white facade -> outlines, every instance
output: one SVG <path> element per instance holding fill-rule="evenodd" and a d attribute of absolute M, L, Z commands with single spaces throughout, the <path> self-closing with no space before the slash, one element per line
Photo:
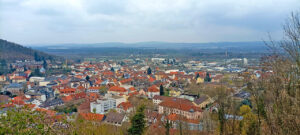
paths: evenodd
<path fill-rule="evenodd" d="M 95 102 L 90 103 L 90 108 L 91 110 L 89 111 L 94 112 L 95 109 L 96 112 L 94 113 L 103 114 L 109 110 L 111 109 L 115 109 L 116 107 L 116 100 L 111 98 L 107 99 L 98 100 Z"/>
<path fill-rule="evenodd" d="M 39 84 L 39 86 L 48 86 L 46 85 L 50 83 L 50 81 L 40 81 Z"/>
<path fill-rule="evenodd" d="M 112 93 L 107 93 L 105 96 L 106 99 L 114 99 L 116 103 L 116 105 L 117 107 L 120 103 L 128 101 L 124 98 L 124 97 L 111 94 Z"/>
<path fill-rule="evenodd" d="M 160 95 L 160 92 L 147 92 L 148 98 L 152 98 L 156 95 Z"/>
<path fill-rule="evenodd" d="M 248 65 L 248 61 L 247 58 L 243 58 L 243 62 L 244 66 Z"/>
<path fill-rule="evenodd" d="M 38 82 L 46 80 L 45 79 L 45 77 L 30 77 L 29 82 Z"/>

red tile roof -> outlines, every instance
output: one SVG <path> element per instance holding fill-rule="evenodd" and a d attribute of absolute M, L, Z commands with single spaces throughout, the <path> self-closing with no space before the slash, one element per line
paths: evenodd
<path fill-rule="evenodd" d="M 94 90 L 99 90 L 101 88 L 99 87 L 91 87 L 87 89 Z"/>
<path fill-rule="evenodd" d="M 134 87 L 130 87 L 129 90 L 133 91 L 137 91 L 136 90 Z"/>
<path fill-rule="evenodd" d="M 96 81 L 95 84 L 101 84 L 103 81 L 100 79 Z"/>
<path fill-rule="evenodd" d="M 199 74 L 199 77 L 204 78 L 206 76 L 206 72 L 195 72 L 195 75 Z"/>
<path fill-rule="evenodd" d="M 111 86 L 113 87 L 109 88 L 109 91 L 120 92 L 127 92 L 127 90 L 123 87 L 115 86 Z"/>
<path fill-rule="evenodd" d="M 72 96 L 70 95 L 68 96 L 61 97 L 63 98 L 61 99 L 65 102 L 68 102 L 72 100 Z"/>
<path fill-rule="evenodd" d="M 1 105 L 0 106 L 2 108 L 15 107 L 15 105 L 13 103 L 10 103 Z"/>
<path fill-rule="evenodd" d="M 23 72 L 28 75 L 31 74 L 31 70 L 26 70 L 28 71 Z"/>
<path fill-rule="evenodd" d="M 184 72 L 170 72 L 171 75 L 184 75 Z"/>
<path fill-rule="evenodd" d="M 168 120 L 173 121 L 181 120 L 189 123 L 198 124 L 200 123 L 200 121 L 195 119 L 189 119 L 182 117 L 180 120 L 180 115 L 174 114 L 170 114 L 167 116 Z"/>
<path fill-rule="evenodd" d="M 37 108 L 36 111 L 43 112 L 44 112 L 49 116 L 53 116 L 57 113 L 55 111 L 51 110 L 49 110 L 41 108 Z"/>
<path fill-rule="evenodd" d="M 99 98 L 99 94 L 95 93 L 88 93 L 86 97 L 89 101 L 94 101 L 98 99 Z"/>
<path fill-rule="evenodd" d="M 131 103 L 129 102 L 123 102 L 121 103 L 116 107 L 121 108 L 126 111 L 127 110 L 132 107 L 133 107 Z"/>
<path fill-rule="evenodd" d="M 131 82 L 133 80 L 130 78 L 128 79 L 124 79 L 119 82 L 122 83 L 122 84 Z"/>
<path fill-rule="evenodd" d="M 149 82 L 154 82 L 156 80 L 152 77 L 150 77 L 149 80 Z"/>
<path fill-rule="evenodd" d="M 25 107 L 27 107 L 31 109 L 35 107 L 37 105 L 33 104 L 25 104 Z"/>
<path fill-rule="evenodd" d="M 136 91 L 133 92 L 128 94 L 130 96 L 138 95 L 139 93 Z"/>
<path fill-rule="evenodd" d="M 148 88 L 148 92 L 159 92 L 159 90 L 156 85 L 152 85 L 152 86 Z"/>
<path fill-rule="evenodd" d="M 80 113 L 80 117 L 81 115 L 83 119 L 84 118 L 86 120 L 93 120 L 102 121 L 104 117 L 104 115 L 103 114 L 89 113 Z"/>
<path fill-rule="evenodd" d="M 23 98 L 19 96 L 16 96 L 18 97 L 14 97 L 12 100 L 12 103 L 15 104 L 20 105 L 24 105 L 25 103 L 23 100 Z"/>
<path fill-rule="evenodd" d="M 182 102 L 181 103 L 179 99 L 179 101 L 176 99 L 172 100 L 167 100 L 160 103 L 159 105 L 162 106 L 170 108 L 174 108 L 185 111 L 202 111 L 201 108 L 196 106 L 191 103 L 185 102 L 187 101 Z"/>
<path fill-rule="evenodd" d="M 71 95 L 72 99 L 78 100 L 77 99 L 85 98 L 86 97 L 86 93 L 85 92 L 81 92 L 79 93 L 78 93 Z"/>
<path fill-rule="evenodd" d="M 60 90 L 59 89 L 60 93 L 64 93 L 65 95 L 65 93 L 70 94 L 71 93 L 75 93 L 76 89 L 74 88 L 65 88 Z"/>
<path fill-rule="evenodd" d="M 23 76 L 15 76 L 15 77 L 11 79 L 16 80 L 23 80 L 27 78 Z"/>

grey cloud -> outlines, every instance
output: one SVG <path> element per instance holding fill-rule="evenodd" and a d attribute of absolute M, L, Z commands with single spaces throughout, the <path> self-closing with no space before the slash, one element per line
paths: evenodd
<path fill-rule="evenodd" d="M 154 0 L 70 0 L 0 0 L 0 38 L 10 40 L 24 44 L 39 43 L 52 43 L 85 42 L 89 43 L 98 42 L 108 42 L 112 41 L 121 42 L 156 41 L 183 42 L 206 42 L 229 41 L 253 41 L 262 39 L 269 32 L 274 33 L 279 39 L 281 31 L 281 25 L 290 12 L 295 10 L 299 10 L 300 4 L 298 0 L 230 0 Z"/>

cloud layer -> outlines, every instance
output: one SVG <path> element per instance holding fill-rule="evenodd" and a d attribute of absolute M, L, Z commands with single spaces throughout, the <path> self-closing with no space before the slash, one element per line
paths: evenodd
<path fill-rule="evenodd" d="M 282 33 L 281 26 L 291 11 L 299 11 L 300 4 L 299 0 L 0 0 L 0 38 L 23 44 L 33 44 L 44 43 L 48 44 L 57 43 L 84 43 L 107 42 L 129 42 L 152 41 L 183 42 L 207 42 L 230 41 L 257 41 L 265 37 L 269 31 L 277 40 L 281 37 Z"/>

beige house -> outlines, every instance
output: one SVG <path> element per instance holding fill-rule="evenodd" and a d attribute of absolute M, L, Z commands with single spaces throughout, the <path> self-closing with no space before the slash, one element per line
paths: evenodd
<path fill-rule="evenodd" d="M 158 109 L 159 114 L 168 114 L 166 115 L 172 114 L 176 114 L 181 115 L 188 119 L 198 119 L 202 118 L 202 110 L 201 108 L 196 106 L 191 102 L 189 102 L 185 100 L 180 101 L 180 98 L 178 102 L 177 99 L 179 98 L 174 98 L 173 100 L 169 100 L 161 102 Z"/>
<path fill-rule="evenodd" d="M 203 108 L 207 107 L 205 106 L 211 103 L 213 103 L 213 101 L 210 97 L 204 96 L 203 96 L 199 98 L 194 100 L 194 102 L 193 102 L 195 106 L 202 108 Z"/>
<path fill-rule="evenodd" d="M 0 82 L 6 81 L 6 76 L 2 75 L 0 77 Z"/>

